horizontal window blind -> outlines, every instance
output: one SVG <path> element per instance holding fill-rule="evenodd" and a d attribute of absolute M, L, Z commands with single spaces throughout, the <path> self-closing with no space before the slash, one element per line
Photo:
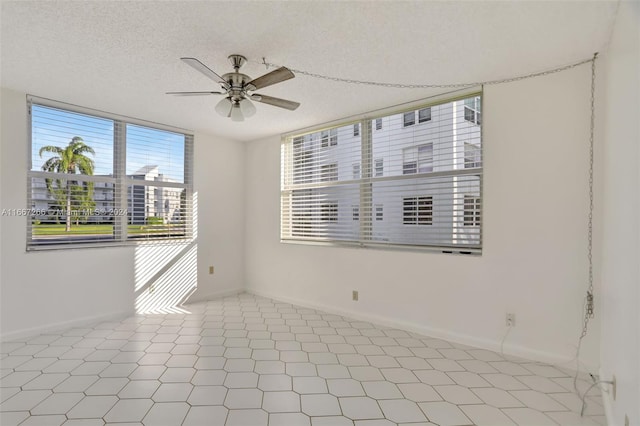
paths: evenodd
<path fill-rule="evenodd" d="M 461 99 L 430 105 L 389 115 L 368 118 L 357 123 L 359 131 L 354 133 L 354 123 L 304 134 L 288 136 L 283 139 L 281 155 L 281 237 L 283 241 L 311 241 L 440 248 L 480 251 L 481 245 L 481 225 L 482 149 L 480 115 L 481 95 L 475 94 Z M 474 114 L 468 113 L 469 105 L 473 105 Z"/>
<path fill-rule="evenodd" d="M 27 195 L 29 208 L 22 212 L 28 219 L 27 249 L 56 248 L 120 244 L 144 240 L 168 240 L 189 238 L 192 234 L 192 176 L 193 140 L 192 135 L 155 127 L 133 119 L 129 122 L 125 118 L 56 102 L 29 97 L 29 107 L 31 122 L 31 165 L 28 175 Z"/>

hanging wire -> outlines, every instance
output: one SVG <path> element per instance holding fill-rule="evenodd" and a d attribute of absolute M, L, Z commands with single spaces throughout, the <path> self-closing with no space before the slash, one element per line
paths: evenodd
<path fill-rule="evenodd" d="M 586 390 L 581 398 L 581 403 L 582 403 L 581 407 L 580 416 L 583 417 L 587 406 L 586 399 L 588 395 L 588 394 L 595 386 L 603 384 L 613 385 L 615 383 L 612 381 L 605 381 L 597 380 Z"/>
<path fill-rule="evenodd" d="M 549 70 L 509 78 L 467 83 L 435 84 L 409 84 L 397 83 L 379 82 L 344 78 L 324 75 L 303 70 L 289 68 L 293 73 L 315 78 L 342 83 L 366 85 L 373 86 L 390 88 L 411 89 L 446 88 L 464 88 L 485 85 L 492 85 L 508 83 L 536 77 L 544 76 L 568 70 L 596 60 L 594 54 L 594 58 L 585 59 L 578 62 L 556 68 Z M 278 68 L 282 65 L 267 62 L 263 56 L 262 61 L 250 61 L 265 65 L 267 69 L 271 67 Z"/>
<path fill-rule="evenodd" d="M 587 230 L 588 240 L 587 248 L 588 268 L 588 287 L 584 302 L 584 313 L 583 324 L 576 351 L 576 358 L 578 360 L 583 339 L 587 335 L 589 322 L 594 316 L 593 260 L 592 257 L 593 235 L 594 183 L 594 142 L 595 120 L 595 90 L 596 70 L 595 66 L 598 53 L 596 52 L 591 61 L 591 66 L 590 119 L 589 150 L 589 206 Z M 574 388 L 578 394 L 577 381 L 580 371 L 580 366 L 578 361 L 576 368 L 573 382 Z"/>

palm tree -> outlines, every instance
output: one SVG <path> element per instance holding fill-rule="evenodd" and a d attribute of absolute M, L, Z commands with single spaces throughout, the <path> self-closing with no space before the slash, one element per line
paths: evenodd
<path fill-rule="evenodd" d="M 79 173 L 87 175 L 93 175 L 94 167 L 94 161 L 85 155 L 88 153 L 95 155 L 95 151 L 90 146 L 86 145 L 81 137 L 75 136 L 65 148 L 49 145 L 41 147 L 39 151 L 40 158 L 46 152 L 55 154 L 42 165 L 42 171 L 69 174 L 74 174 Z M 73 187 L 77 187 L 77 181 L 55 179 L 57 189 L 53 187 L 53 179 L 46 179 L 46 185 L 48 190 L 58 198 L 59 202 L 66 199 L 66 230 L 68 233 L 71 229 L 71 212 L 73 193 L 79 191 L 73 191 Z M 93 190 L 93 182 L 84 182 L 84 193 L 91 197 Z"/>

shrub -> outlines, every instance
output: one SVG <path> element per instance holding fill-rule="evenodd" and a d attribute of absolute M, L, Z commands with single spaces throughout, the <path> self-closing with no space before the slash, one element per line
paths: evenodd
<path fill-rule="evenodd" d="M 163 218 L 159 217 L 147 217 L 146 220 L 146 224 L 149 225 L 163 225 L 164 223 L 164 222 Z"/>

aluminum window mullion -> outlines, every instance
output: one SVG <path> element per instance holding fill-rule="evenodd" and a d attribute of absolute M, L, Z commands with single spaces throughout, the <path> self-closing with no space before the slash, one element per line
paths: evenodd
<path fill-rule="evenodd" d="M 371 239 L 372 231 L 372 224 L 373 216 L 371 199 L 372 197 L 372 185 L 371 180 L 373 175 L 372 164 L 373 153 L 372 152 L 372 120 L 363 120 L 361 123 L 361 164 L 362 182 L 360 185 L 360 191 L 359 202 L 360 210 L 359 215 L 360 219 L 359 240 L 363 242 Z"/>
<path fill-rule="evenodd" d="M 193 239 L 197 238 L 197 230 L 198 224 L 197 219 L 197 201 L 193 189 L 193 180 L 194 172 L 193 168 L 194 150 L 194 139 L 193 135 L 185 135 L 184 148 L 184 171 L 185 197 L 186 221 L 186 238 Z"/>
<path fill-rule="evenodd" d="M 128 219 L 128 209 L 129 209 L 127 197 L 126 166 L 126 124 L 119 121 L 114 121 L 114 162 L 113 166 L 116 179 L 116 192 L 114 197 L 116 208 L 127 211 L 127 215 L 120 215 L 114 218 L 114 237 L 116 241 L 125 242 L 127 239 Z"/>

